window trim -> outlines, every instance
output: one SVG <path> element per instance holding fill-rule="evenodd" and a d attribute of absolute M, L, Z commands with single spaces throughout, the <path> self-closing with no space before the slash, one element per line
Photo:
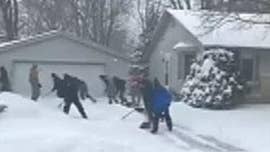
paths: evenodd
<path fill-rule="evenodd" d="M 257 62 L 258 62 L 256 58 L 253 56 L 249 57 L 242 57 L 240 60 L 240 72 L 244 71 L 243 70 L 243 66 L 244 68 L 243 63 L 244 65 L 243 60 L 252 60 L 253 64 L 252 62 L 253 65 L 252 66 L 252 76 L 251 80 L 247 80 L 248 83 L 252 83 L 257 81 L 256 71 L 255 73 L 257 66 Z"/>
<path fill-rule="evenodd" d="M 194 56 L 195 59 L 197 55 L 197 52 L 195 51 L 182 51 L 178 53 L 177 66 L 178 67 L 177 70 L 177 76 L 178 80 L 184 80 L 186 76 L 186 70 L 185 65 L 186 67 L 185 63 L 186 65 L 186 57 L 187 55 L 191 55 Z"/>

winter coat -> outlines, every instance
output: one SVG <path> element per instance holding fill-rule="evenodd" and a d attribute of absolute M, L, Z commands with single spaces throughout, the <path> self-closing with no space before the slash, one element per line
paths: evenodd
<path fill-rule="evenodd" d="M 114 82 L 115 86 L 118 90 L 122 90 L 122 91 L 126 89 L 126 85 L 125 87 L 126 83 L 126 81 L 117 77 L 113 77 Z"/>
<path fill-rule="evenodd" d="M 152 109 L 153 107 L 153 112 L 156 114 L 160 114 L 166 111 L 169 107 L 172 100 L 172 96 L 171 95 L 166 88 L 162 87 L 158 87 L 153 90 L 153 105 Z"/>
<path fill-rule="evenodd" d="M 33 68 L 33 66 L 30 70 L 29 77 L 29 81 L 32 85 L 36 85 L 40 88 L 41 88 L 41 84 L 39 82 L 39 73 L 37 69 L 38 68 Z"/>
<path fill-rule="evenodd" d="M 62 78 L 57 77 L 53 77 L 53 81 L 54 85 L 51 91 L 53 92 L 56 91 L 57 96 L 61 98 L 62 97 L 64 97 L 65 91 L 65 87 L 64 80 L 60 79 Z"/>
<path fill-rule="evenodd" d="M 108 97 L 114 98 L 116 96 L 117 90 L 116 86 L 112 77 L 108 77 L 108 82 L 107 93 Z"/>
<path fill-rule="evenodd" d="M 152 120 L 152 103 L 153 99 L 152 101 L 153 94 L 152 96 L 153 90 L 153 86 L 152 82 L 148 79 L 143 79 L 142 81 L 142 85 L 141 90 L 143 99 L 143 103 L 146 110 L 146 114 L 147 114 L 149 120 Z"/>
<path fill-rule="evenodd" d="M 131 94 L 137 94 L 143 86 L 142 85 L 143 78 L 141 76 L 133 75 L 134 76 L 130 76 L 129 82 L 130 90 Z"/>
<path fill-rule="evenodd" d="M 79 89 L 79 86 L 76 79 L 70 76 L 65 76 L 63 83 L 64 81 L 64 89 L 65 87 L 64 92 L 65 90 L 64 95 L 64 99 L 66 102 L 70 102 L 79 101 L 78 93 Z"/>
<path fill-rule="evenodd" d="M 147 79 L 143 79 L 141 83 L 141 89 L 140 89 L 142 93 L 142 95 L 145 101 L 146 99 L 149 104 L 152 100 L 153 86 L 153 85 L 151 81 Z"/>
<path fill-rule="evenodd" d="M 3 67 L 2 66 L 0 72 L 1 70 L 0 79 L 2 86 L 1 87 L 1 91 L 10 91 L 11 89 L 10 88 L 10 84 L 7 71 L 5 71 L 7 70 Z"/>

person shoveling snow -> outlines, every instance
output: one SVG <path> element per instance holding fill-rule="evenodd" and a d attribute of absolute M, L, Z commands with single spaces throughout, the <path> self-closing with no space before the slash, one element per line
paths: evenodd
<path fill-rule="evenodd" d="M 60 100 L 56 98 L 40 99 L 40 102 L 31 102 L 31 100 L 12 93 L 0 93 L 0 104 L 8 105 L 8 109 L 3 116 L 0 113 L 0 131 L 1 129 L 0 143 L 1 151 L 6 152 L 15 152 L 19 151 L 26 152 L 42 152 L 46 151 L 51 152 L 67 151 L 72 152 L 115 152 L 138 152 L 155 151 L 178 152 L 188 152 L 185 148 L 181 149 L 179 145 L 177 145 L 173 142 L 164 142 L 163 136 L 158 136 L 154 137 L 137 128 L 137 124 L 143 117 L 139 114 L 135 113 L 125 121 L 120 121 L 119 119 L 124 113 L 128 112 L 128 108 L 117 105 L 107 105 L 106 98 L 102 99 L 100 103 L 94 104 L 87 102 L 85 104 L 85 109 L 91 116 L 90 120 L 78 119 L 73 118 L 79 116 L 79 114 L 74 107 L 71 108 L 70 115 L 63 114 L 56 106 Z"/>

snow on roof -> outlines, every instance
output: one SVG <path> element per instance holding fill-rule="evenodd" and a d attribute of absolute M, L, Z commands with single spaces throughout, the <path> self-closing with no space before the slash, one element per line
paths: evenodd
<path fill-rule="evenodd" d="M 182 42 L 180 42 L 176 44 L 173 48 L 174 49 L 186 47 L 190 47 L 194 46 L 194 45 Z"/>
<path fill-rule="evenodd" d="M 44 34 L 40 34 L 33 36 L 31 36 L 19 39 L 20 40 L 14 40 L 7 42 L 0 43 L 0 48 L 8 47 L 13 45 L 25 42 L 31 40 L 40 38 L 54 34 L 56 34 L 59 32 L 54 30 L 53 31 L 42 33 Z"/>
<path fill-rule="evenodd" d="M 238 21 L 235 20 L 236 14 L 222 13 L 212 12 L 212 16 L 207 19 L 211 20 L 215 18 L 222 18 L 221 14 L 222 15 L 226 15 L 225 19 L 221 21 L 217 28 L 211 31 L 206 31 L 210 29 L 205 28 L 204 29 L 205 25 L 212 23 L 204 20 L 205 14 L 210 12 L 204 11 L 200 11 L 178 10 L 168 9 L 167 12 L 173 16 L 177 20 L 200 41 L 204 45 L 215 45 L 233 47 L 249 47 L 270 48 L 270 37 L 267 32 L 270 32 L 270 26 L 266 24 L 253 24 L 238 20 Z M 259 16 L 256 14 L 237 14 L 242 18 L 255 21 L 270 21 L 270 14 L 266 14 Z"/>
<path fill-rule="evenodd" d="M 87 47 L 90 47 L 95 48 L 99 51 L 105 53 L 114 57 L 120 58 L 125 60 L 129 62 L 129 58 L 126 56 L 122 54 L 120 54 L 110 48 L 108 48 L 106 47 L 89 40 L 84 40 L 75 36 L 71 34 L 55 30 L 51 30 L 53 31 L 47 32 L 33 36 L 31 36 L 17 40 L 15 40 L 7 42 L 0 43 L 0 53 L 8 51 L 18 47 L 21 47 L 26 45 L 44 41 L 51 38 L 58 36 L 62 36 L 63 37 L 71 40 L 81 44 Z"/>

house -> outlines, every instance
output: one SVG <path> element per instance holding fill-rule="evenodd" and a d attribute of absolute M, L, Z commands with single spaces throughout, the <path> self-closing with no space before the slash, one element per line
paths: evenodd
<path fill-rule="evenodd" d="M 4 66 L 8 71 L 10 78 L 12 90 L 17 93 L 28 96 L 30 93 L 30 86 L 28 81 L 29 71 L 32 65 L 33 64 L 37 64 L 40 72 L 40 79 L 42 86 L 41 95 L 46 95 L 52 87 L 51 73 L 53 72 L 58 74 L 62 77 L 64 73 L 70 74 L 84 80 L 88 85 L 90 93 L 95 96 L 101 96 L 104 91 L 103 81 L 102 83 L 98 76 L 101 74 L 115 75 L 124 78 L 128 76 L 129 61 L 127 57 L 117 54 L 113 50 L 92 42 L 82 40 L 74 36 L 56 31 L 52 31 L 44 34 L 0 44 L 0 66 Z"/>
<path fill-rule="evenodd" d="M 210 30 L 203 28 L 205 21 L 203 17 L 207 11 L 199 11 L 177 10 L 168 9 L 163 14 L 155 32 L 151 45 L 147 49 L 142 60 L 149 65 L 151 78 L 157 77 L 166 85 L 177 92 L 180 90 L 186 76 L 189 72 L 192 61 L 197 54 L 206 49 L 213 48 L 224 48 L 234 52 L 236 59 L 242 78 L 247 81 L 247 88 L 245 96 L 245 102 L 270 102 L 270 37 L 267 33 L 269 31 L 269 25 L 259 24 L 252 24 L 242 21 L 231 20 L 235 17 L 235 14 L 227 14 L 227 18 L 221 21 L 217 28 Z M 270 15 L 265 14 L 259 17 L 255 14 L 237 14 L 246 19 L 263 20 L 269 18 Z M 219 17 L 218 12 L 210 18 Z"/>

